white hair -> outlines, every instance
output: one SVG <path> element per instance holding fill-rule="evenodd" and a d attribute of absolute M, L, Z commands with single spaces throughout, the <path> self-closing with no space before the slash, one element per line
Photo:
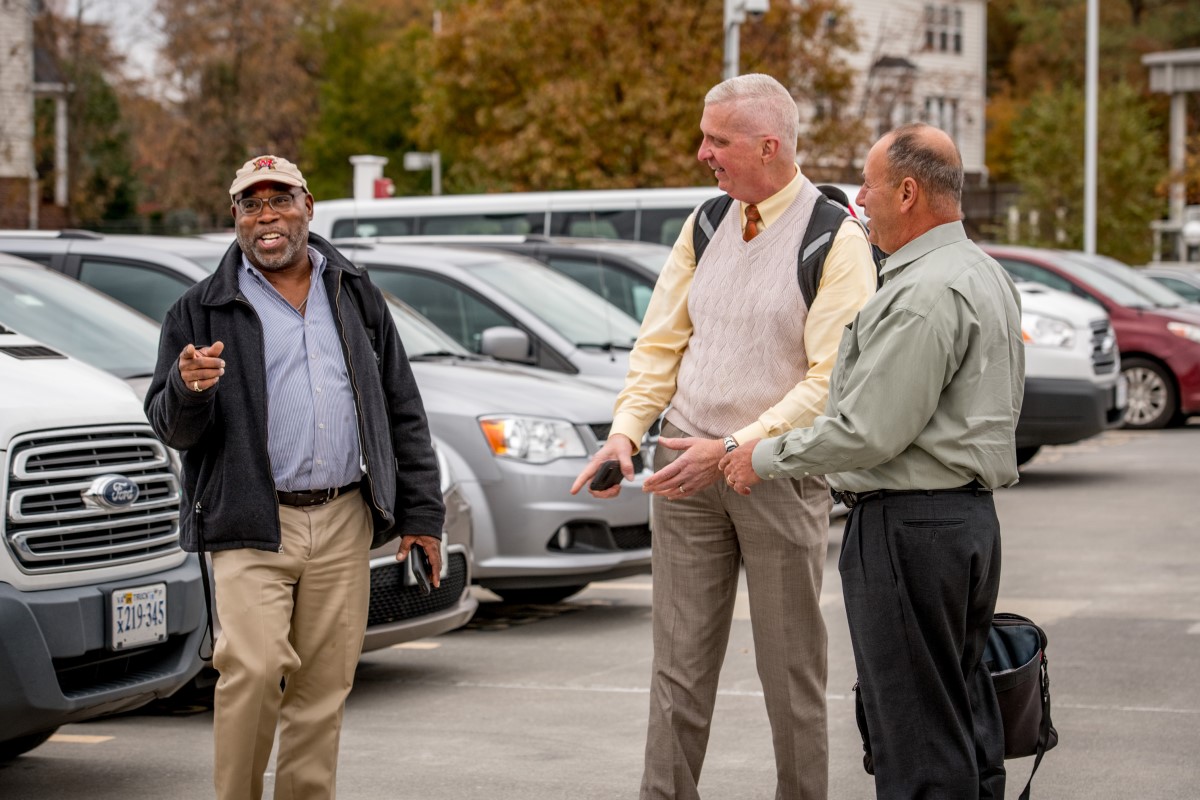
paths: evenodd
<path fill-rule="evenodd" d="M 705 98 L 705 105 L 718 105 L 728 103 L 735 103 L 749 111 L 752 121 L 762 128 L 755 133 L 768 133 L 779 137 L 785 151 L 794 156 L 799 130 L 799 110 L 796 102 L 785 87 L 774 78 L 765 74 L 747 74 L 728 79 L 710 89 Z"/>

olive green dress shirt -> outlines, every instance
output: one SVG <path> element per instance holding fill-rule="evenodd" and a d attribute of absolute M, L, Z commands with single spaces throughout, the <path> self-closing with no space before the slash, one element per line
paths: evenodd
<path fill-rule="evenodd" d="M 766 478 L 826 474 L 835 489 L 860 492 L 881 489 L 941 489 L 959 487 L 977 478 L 988 489 L 1016 484 L 1015 429 L 1023 397 L 1024 357 L 1018 292 L 1005 271 L 967 238 L 961 221 L 936 227 L 908 243 L 883 262 L 883 285 L 842 334 L 826 412 L 811 425 L 758 443 L 752 456 L 756 474 Z"/>

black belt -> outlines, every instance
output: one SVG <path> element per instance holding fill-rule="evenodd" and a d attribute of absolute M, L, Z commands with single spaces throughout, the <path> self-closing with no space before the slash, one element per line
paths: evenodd
<path fill-rule="evenodd" d="M 279 504 L 297 507 L 321 506 L 341 495 L 360 487 L 362 480 L 360 479 L 342 487 L 294 492 L 276 491 Z"/>
<path fill-rule="evenodd" d="M 892 496 L 935 495 L 953 493 L 971 493 L 977 496 L 991 494 L 992 490 L 984 487 L 978 480 L 973 480 L 969 483 L 960 487 L 946 489 L 928 490 L 901 490 L 883 489 L 860 492 L 853 492 L 833 490 L 832 494 L 835 500 L 841 502 L 847 509 L 851 509 L 858 505 L 871 500 Z"/>

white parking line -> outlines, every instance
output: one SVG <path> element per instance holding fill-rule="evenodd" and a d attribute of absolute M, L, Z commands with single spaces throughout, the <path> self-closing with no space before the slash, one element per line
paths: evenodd
<path fill-rule="evenodd" d="M 97 744 L 109 741 L 115 738 L 114 736 L 96 735 L 62 734 L 55 734 L 50 737 L 49 742 L 58 743 L 83 744 Z"/>
<path fill-rule="evenodd" d="M 501 682 L 458 681 L 454 682 L 416 681 L 420 684 L 475 689 L 493 689 L 513 691 L 554 691 L 575 693 L 624 694 L 649 694 L 649 687 L 630 687 L 606 685 L 577 685 Z M 1058 702 L 1053 705 L 1055 709 L 1158 714 L 1200 715 L 1200 709 L 1134 706 L 1100 705 Z M 717 691 L 717 696 L 761 698 L 765 695 L 761 690 L 732 690 L 726 689 Z M 853 699 L 853 695 L 848 693 L 826 693 L 826 699 L 830 701 L 844 701 Z"/>

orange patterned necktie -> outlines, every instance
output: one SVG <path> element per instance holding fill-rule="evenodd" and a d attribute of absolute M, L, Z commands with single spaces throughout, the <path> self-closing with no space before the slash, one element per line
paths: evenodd
<path fill-rule="evenodd" d="M 756 205 L 751 204 L 746 206 L 745 212 L 746 218 L 746 224 L 743 235 L 744 241 L 749 242 L 760 233 L 760 224 L 762 220 Z"/>

